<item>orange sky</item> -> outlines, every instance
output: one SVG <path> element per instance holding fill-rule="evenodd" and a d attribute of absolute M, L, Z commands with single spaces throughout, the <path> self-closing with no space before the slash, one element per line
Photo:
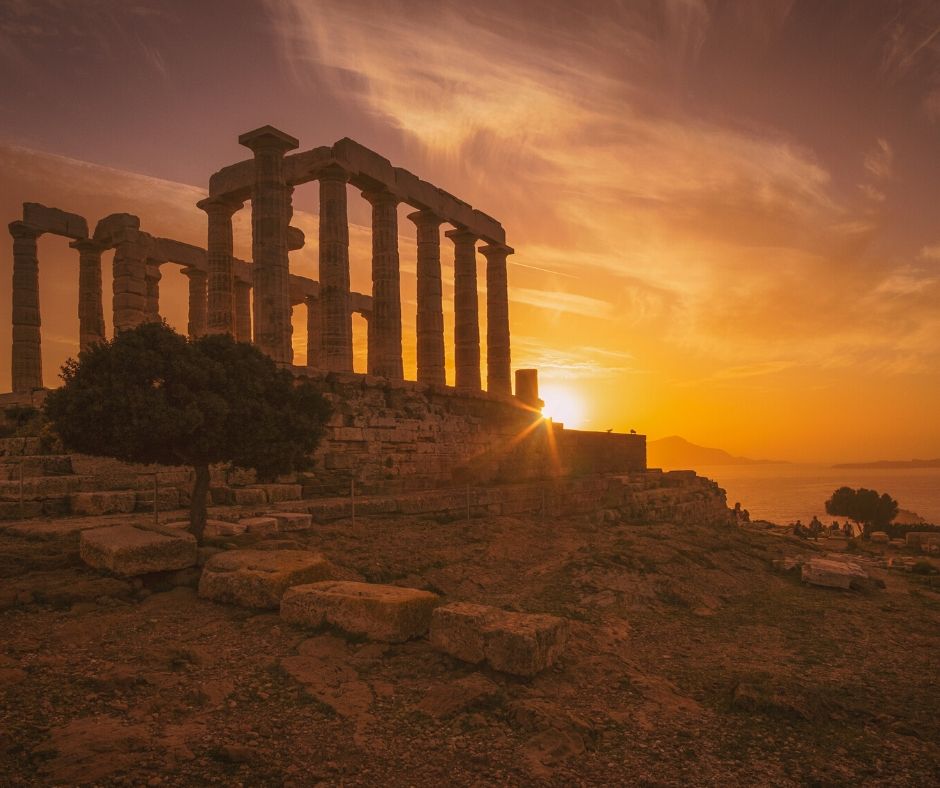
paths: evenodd
<path fill-rule="evenodd" d="M 576 426 L 672 434 L 748 456 L 800 460 L 940 457 L 940 7 L 931 2 L 644 2 L 573 4 L 569 2 L 356 2 L 299 0 L 174 2 L 87 0 L 80 9 L 52 0 L 9 0 L 0 9 L 0 155 L 0 212 L 14 221 L 24 200 L 41 202 L 85 215 L 91 224 L 113 210 L 137 213 L 146 231 L 204 245 L 204 215 L 195 208 L 212 171 L 247 156 L 237 134 L 268 122 L 300 138 L 304 149 L 350 136 L 501 220 L 516 251 L 509 269 L 514 366 L 537 366 L 547 399 L 578 401 Z M 43 237 L 39 248 L 46 382 L 77 345 L 77 257 L 62 238 Z M 406 375 L 414 375 L 414 250 L 412 225 L 401 219 Z M 316 277 L 316 186 L 295 191 L 295 222 L 313 244 L 291 256 L 294 271 Z M 368 206 L 350 190 L 353 288 L 369 292 Z M 9 390 L 9 287 L 12 243 L 0 245 L 0 390 Z M 165 265 L 161 305 L 169 322 L 185 330 L 185 280 Z M 236 224 L 238 253 L 248 255 L 248 211 Z M 296 310 L 295 350 L 304 353 L 303 309 Z"/>

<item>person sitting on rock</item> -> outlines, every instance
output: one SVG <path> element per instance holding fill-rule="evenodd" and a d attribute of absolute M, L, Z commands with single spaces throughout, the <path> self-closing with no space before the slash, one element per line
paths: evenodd
<path fill-rule="evenodd" d="M 806 538 L 806 532 L 801 520 L 797 520 L 793 527 L 793 534 L 801 538 Z"/>

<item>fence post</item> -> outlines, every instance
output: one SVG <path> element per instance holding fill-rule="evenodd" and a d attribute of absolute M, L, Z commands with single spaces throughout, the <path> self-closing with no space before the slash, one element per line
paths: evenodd
<path fill-rule="evenodd" d="M 24 460 L 21 458 L 19 465 L 19 509 L 20 517 L 24 518 L 24 510 L 25 506 L 24 501 Z"/>
<path fill-rule="evenodd" d="M 355 485 L 355 479 L 353 478 L 350 482 L 351 511 L 351 517 L 352 525 L 355 526 L 356 514 L 356 508 Z"/>
<path fill-rule="evenodd" d="M 158 481 L 158 477 L 159 471 L 154 471 L 153 490 L 153 494 L 154 498 L 153 503 L 153 519 L 154 525 L 158 525 L 158 492 L 159 488 Z"/>

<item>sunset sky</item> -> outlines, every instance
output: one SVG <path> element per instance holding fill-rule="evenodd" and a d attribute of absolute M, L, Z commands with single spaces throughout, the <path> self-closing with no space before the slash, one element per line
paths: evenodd
<path fill-rule="evenodd" d="M 563 414 L 572 427 L 642 431 L 652 438 L 675 434 L 745 456 L 814 461 L 940 456 L 940 10 L 936 0 L 831 2 L 655 0 L 610 2 L 254 0 L 3 0 L 0 4 L 0 209 L 4 223 L 18 219 L 22 201 L 42 202 L 97 220 L 115 211 L 138 214 L 146 231 L 205 246 L 205 215 L 195 208 L 213 171 L 249 156 L 237 143 L 239 133 L 269 123 L 299 138 L 304 149 L 351 137 L 502 221 L 515 252 L 509 267 L 513 367 L 538 367 L 545 398 L 581 411 Z M 77 347 L 77 255 L 61 237 L 40 239 L 44 372 L 47 386 Z M 414 377 L 414 229 L 400 212 L 406 377 Z M 306 230 L 309 246 L 291 256 L 292 271 L 316 278 L 317 185 L 296 189 L 294 224 Z M 368 205 L 350 189 L 352 288 L 370 292 Z M 9 390 L 11 238 L 0 249 L 0 392 Z M 165 266 L 161 309 L 172 325 L 186 331 L 185 279 Z M 237 216 L 237 254 L 250 256 L 249 211 Z M 295 350 L 304 358 L 303 308 L 295 313 Z M 445 283 L 452 282 L 452 244 L 444 239 Z M 357 320 L 358 364 L 362 370 L 364 328 Z M 110 254 L 105 269 L 106 305 L 110 306 Z M 452 304 L 445 303 L 445 320 L 452 333 Z"/>

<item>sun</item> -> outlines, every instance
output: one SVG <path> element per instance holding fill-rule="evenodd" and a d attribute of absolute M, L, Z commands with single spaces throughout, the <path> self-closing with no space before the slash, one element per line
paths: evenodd
<path fill-rule="evenodd" d="M 567 386 L 561 385 L 549 384 L 541 386 L 539 395 L 545 404 L 542 410 L 543 416 L 562 423 L 567 427 L 575 428 L 582 425 L 585 417 L 585 410 L 584 403 L 580 395 Z"/>

